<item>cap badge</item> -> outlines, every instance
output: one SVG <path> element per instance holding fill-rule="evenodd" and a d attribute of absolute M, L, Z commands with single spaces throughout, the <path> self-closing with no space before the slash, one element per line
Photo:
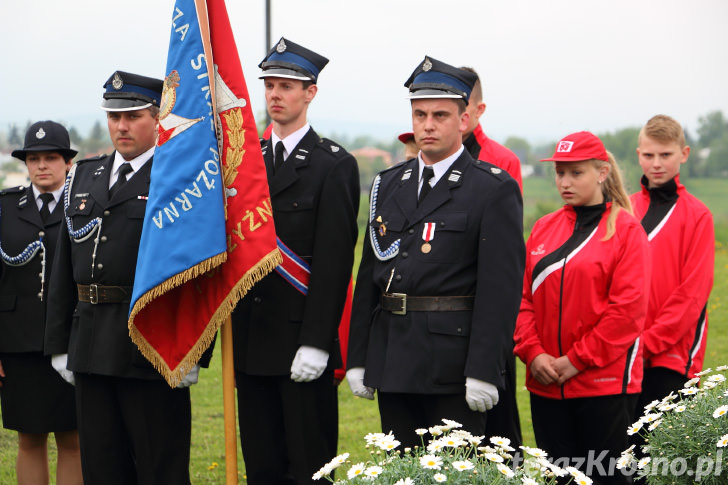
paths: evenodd
<path fill-rule="evenodd" d="M 276 51 L 279 53 L 282 53 L 286 51 L 287 47 L 283 39 L 281 39 L 279 43 L 278 43 L 276 47 Z"/>
<path fill-rule="evenodd" d="M 426 72 L 430 71 L 431 70 L 433 66 L 431 62 L 428 58 L 426 58 L 422 66 L 422 70 Z"/>
<path fill-rule="evenodd" d="M 36 132 L 36 134 L 35 135 L 37 139 L 41 139 L 45 137 L 46 135 L 46 134 L 42 127 Z"/>
<path fill-rule="evenodd" d="M 574 142 L 570 141 L 560 141 L 557 147 L 556 151 L 560 153 L 566 153 L 570 152 L 573 146 Z"/>
<path fill-rule="evenodd" d="M 117 90 L 120 90 L 123 86 L 124 85 L 123 81 L 118 73 L 115 73 L 112 82 L 112 87 Z"/>

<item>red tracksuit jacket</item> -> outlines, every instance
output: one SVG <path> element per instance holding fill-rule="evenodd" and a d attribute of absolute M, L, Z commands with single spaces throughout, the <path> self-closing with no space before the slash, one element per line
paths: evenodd
<path fill-rule="evenodd" d="M 640 220 L 648 235 L 652 265 L 652 272 L 648 311 L 643 335 L 645 367 L 665 367 L 691 378 L 702 369 L 705 352 L 708 326 L 707 303 L 713 284 L 715 241 L 712 215 L 705 205 L 686 190 L 677 177 L 670 183 L 656 189 L 648 190 L 643 176 L 642 190 L 632 195 L 631 199 L 636 217 Z"/>
<path fill-rule="evenodd" d="M 527 366 L 526 384 L 529 391 L 544 397 L 556 399 L 576 398 L 641 392 L 642 368 L 640 337 L 646 312 L 649 281 L 649 259 L 647 238 L 638 221 L 622 209 L 617 218 L 615 236 L 603 242 L 611 203 L 588 207 L 566 206 L 537 220 L 527 242 L 526 253 L 527 258 L 521 306 L 516 326 L 514 352 Z M 561 385 L 542 385 L 530 374 L 530 364 L 536 356 L 544 352 L 556 357 L 567 355 L 570 361 L 581 372 Z"/>

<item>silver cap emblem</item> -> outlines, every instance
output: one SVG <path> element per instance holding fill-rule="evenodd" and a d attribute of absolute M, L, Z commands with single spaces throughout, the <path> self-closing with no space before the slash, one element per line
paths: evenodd
<path fill-rule="evenodd" d="M 279 53 L 282 53 L 286 51 L 287 47 L 283 39 L 281 39 L 279 43 L 278 43 L 276 47 L 276 51 Z"/>
<path fill-rule="evenodd" d="M 35 135 L 37 139 L 41 139 L 45 137 L 46 135 L 46 134 L 42 127 L 36 132 L 36 134 Z"/>
<path fill-rule="evenodd" d="M 123 81 L 118 73 L 115 73 L 112 82 L 112 87 L 117 90 L 120 90 L 123 86 L 124 85 Z"/>
<path fill-rule="evenodd" d="M 426 72 L 430 71 L 432 68 L 433 67 L 431 61 L 427 58 L 425 58 L 425 60 L 422 66 L 422 70 Z"/>

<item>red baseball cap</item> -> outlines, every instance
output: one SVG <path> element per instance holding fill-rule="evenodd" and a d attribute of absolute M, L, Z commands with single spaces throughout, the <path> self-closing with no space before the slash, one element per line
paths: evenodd
<path fill-rule="evenodd" d="M 601 140 L 589 131 L 582 131 L 568 135 L 559 141 L 556 145 L 555 151 L 553 156 L 545 159 L 541 159 L 542 162 L 550 161 L 559 162 L 575 162 L 594 159 L 608 161 L 607 152 Z"/>
<path fill-rule="evenodd" d="M 409 141 L 414 139 L 414 133 L 412 132 L 405 132 L 407 133 L 403 133 L 398 136 L 399 141 L 406 144 Z"/>

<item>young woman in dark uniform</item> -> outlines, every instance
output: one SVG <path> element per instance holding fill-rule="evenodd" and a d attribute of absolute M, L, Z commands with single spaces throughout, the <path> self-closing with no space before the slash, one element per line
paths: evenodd
<path fill-rule="evenodd" d="M 32 124 L 26 133 L 24 149 L 13 151 L 12 155 L 25 162 L 31 183 L 28 187 L 16 187 L 0 191 L 0 346 L 0 399 L 3 427 L 18 431 L 17 481 L 23 484 L 49 484 L 47 442 L 49 433 L 54 433 L 58 451 L 56 479 L 59 485 L 82 484 L 78 435 L 76 429 L 74 389 L 51 365 L 51 357 L 43 355 L 45 324 L 45 306 L 48 284 L 59 227 L 64 221 L 62 194 L 65 177 L 77 152 L 71 149 L 68 133 L 64 127 L 52 121 L 42 121 Z"/>

